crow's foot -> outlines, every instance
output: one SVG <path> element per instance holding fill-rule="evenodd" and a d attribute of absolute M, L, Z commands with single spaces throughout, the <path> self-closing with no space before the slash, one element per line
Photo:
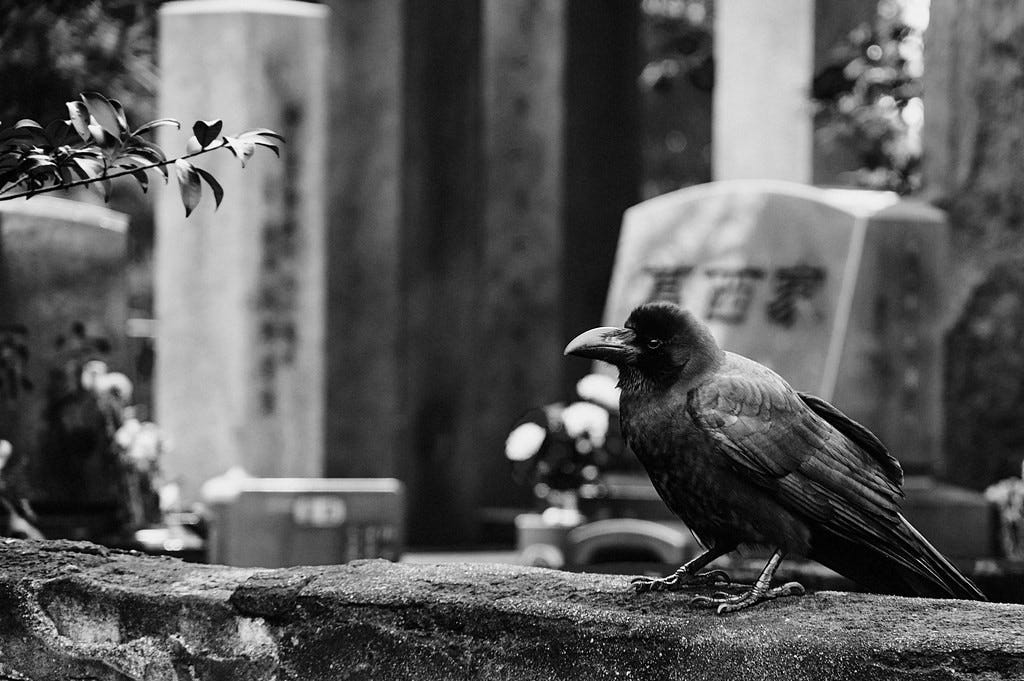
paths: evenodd
<path fill-rule="evenodd" d="M 693 607 L 716 608 L 717 614 L 721 615 L 741 610 L 766 601 L 773 600 L 780 597 L 799 596 L 805 594 L 805 588 L 797 582 L 789 582 L 778 587 L 769 588 L 758 581 L 750 590 L 738 595 L 733 595 L 725 593 L 717 593 L 713 596 L 695 596 L 689 601 Z"/>
<path fill-rule="evenodd" d="M 635 577 L 630 581 L 637 593 L 664 591 L 673 591 L 694 588 L 718 586 L 727 586 L 732 583 L 727 573 L 722 570 L 712 570 L 701 573 L 691 573 L 681 568 L 671 575 L 660 578 L 641 576 Z"/>

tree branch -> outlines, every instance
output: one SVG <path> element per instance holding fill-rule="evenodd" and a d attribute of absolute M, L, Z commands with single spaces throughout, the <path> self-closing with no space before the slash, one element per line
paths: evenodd
<path fill-rule="evenodd" d="M 211 146 L 167 160 L 129 169 L 123 169 L 113 173 L 90 178 L 85 178 L 68 183 L 57 184 L 37 189 L 20 191 L 14 194 L 5 195 L 3 194 L 18 185 L 12 184 L 8 187 L 0 191 L 0 201 L 6 201 L 21 198 L 29 198 L 41 194 L 64 190 L 95 183 L 104 180 L 109 180 L 131 175 L 139 171 L 146 171 L 156 168 L 171 165 L 178 160 L 192 158 L 212 151 L 227 146 L 227 142 L 221 138 L 218 144 Z"/>

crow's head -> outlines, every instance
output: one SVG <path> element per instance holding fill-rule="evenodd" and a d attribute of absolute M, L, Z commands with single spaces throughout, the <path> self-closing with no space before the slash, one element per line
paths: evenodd
<path fill-rule="evenodd" d="M 565 354 L 605 361 L 618 367 L 623 383 L 629 377 L 641 378 L 649 382 L 662 383 L 691 382 L 718 365 L 723 355 L 707 327 L 689 312 L 671 303 L 657 302 L 643 305 L 633 310 L 624 327 L 600 327 L 584 332 L 571 341 L 564 350 Z"/>

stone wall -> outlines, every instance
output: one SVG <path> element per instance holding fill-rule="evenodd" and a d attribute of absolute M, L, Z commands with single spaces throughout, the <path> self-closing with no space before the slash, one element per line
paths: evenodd
<path fill-rule="evenodd" d="M 723 679 L 1024 679 L 1024 606 L 821 592 L 725 617 L 687 608 L 685 594 L 632 594 L 623 576 L 568 573 L 506 565 L 407 565 L 368 560 L 339 566 L 260 570 L 189 564 L 105 549 L 88 543 L 7 541 L 0 545 L 0 678 L 26 680 L 300 679 L 307 681 L 334 679 Z"/>

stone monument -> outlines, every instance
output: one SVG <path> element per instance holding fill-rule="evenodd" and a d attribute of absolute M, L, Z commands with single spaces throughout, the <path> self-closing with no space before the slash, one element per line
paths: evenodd
<path fill-rule="evenodd" d="M 85 360 L 101 359 L 120 371 L 131 371 L 125 345 L 127 290 L 125 278 L 127 216 L 98 205 L 39 195 L 29 200 L 0 203 L 0 347 L 7 371 L 0 399 L 0 437 L 14 443 L 14 460 L 4 472 L 4 482 L 13 483 L 35 503 L 45 527 L 56 515 L 67 519 L 55 533 L 44 527 L 50 537 L 80 531 L 86 536 L 111 521 L 111 509 L 116 506 L 116 469 L 107 453 L 93 441 L 87 414 L 74 405 L 80 391 L 78 371 Z M 15 375 L 28 380 L 29 384 L 7 380 Z M 68 434 L 63 440 L 56 431 Z"/>
<path fill-rule="evenodd" d="M 156 418 L 175 444 L 165 464 L 169 475 L 181 481 L 186 499 L 193 499 L 201 482 L 237 465 L 256 476 L 317 476 L 323 473 L 324 279 L 324 180 L 326 8 L 305 2 L 212 0 L 169 2 L 160 7 L 161 113 L 186 122 L 222 117 L 226 135 L 265 126 L 287 138 L 279 160 L 260 148 L 244 170 L 231 154 L 219 151 L 196 161 L 221 180 L 226 197 L 216 213 L 208 195 L 188 220 L 174 188 L 160 193 L 156 217 L 155 303 L 157 320 L 155 395 Z M 167 148 L 183 144 L 185 137 L 165 128 Z"/>

